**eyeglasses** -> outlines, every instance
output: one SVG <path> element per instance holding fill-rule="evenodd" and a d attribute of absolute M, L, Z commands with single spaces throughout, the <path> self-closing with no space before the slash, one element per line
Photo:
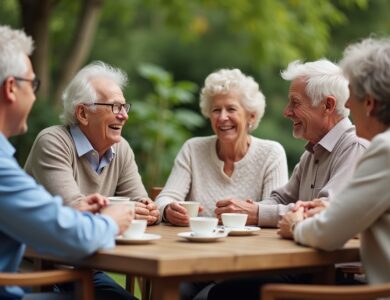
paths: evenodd
<path fill-rule="evenodd" d="M 123 107 L 126 113 L 128 113 L 131 107 L 131 104 L 129 103 L 122 104 L 120 103 L 93 103 L 89 104 L 84 104 L 88 106 L 95 105 L 108 106 L 112 106 L 111 107 L 113 114 L 119 114 L 122 110 Z"/>
<path fill-rule="evenodd" d="M 34 93 L 35 93 L 39 90 L 40 84 L 40 78 L 39 80 L 36 76 L 34 79 L 29 79 L 13 76 L 17 81 L 24 81 L 31 82 L 31 85 Z"/>

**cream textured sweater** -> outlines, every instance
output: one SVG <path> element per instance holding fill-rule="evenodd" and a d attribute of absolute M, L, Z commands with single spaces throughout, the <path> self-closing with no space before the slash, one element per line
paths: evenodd
<path fill-rule="evenodd" d="M 278 142 L 251 137 L 251 143 L 247 153 L 240 161 L 234 163 L 234 170 L 231 176 L 226 175 L 223 170 L 224 162 L 219 159 L 216 152 L 217 136 L 191 138 L 185 143 L 177 156 L 171 173 L 163 190 L 155 200 L 162 216 L 166 205 L 174 201 L 199 201 L 204 209 L 202 216 L 213 216 L 216 201 L 230 197 L 242 200 L 250 199 L 258 201 L 270 195 L 271 191 L 287 182 L 288 176 L 286 155 L 282 146 Z"/>
<path fill-rule="evenodd" d="M 111 196 L 115 195 L 131 197 L 134 200 L 147 197 L 147 193 L 142 183 L 134 157 L 134 154 L 126 140 L 122 138 L 120 142 L 113 145 L 116 154 L 110 164 L 104 168 L 100 174 L 93 170 L 89 162 L 85 156 L 78 157 L 75 145 L 72 137 L 68 129 L 64 126 L 52 126 L 41 131 L 37 137 L 33 145 L 25 165 L 25 170 L 47 189 L 52 195 L 59 195 L 64 198 L 64 202 L 68 205 L 86 195 L 93 193 L 99 193 L 105 196 Z"/>

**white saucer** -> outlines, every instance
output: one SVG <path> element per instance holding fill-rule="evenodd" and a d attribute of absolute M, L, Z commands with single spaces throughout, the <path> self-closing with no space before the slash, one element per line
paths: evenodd
<path fill-rule="evenodd" d="M 157 240 L 161 238 L 161 235 L 155 234 L 150 234 L 146 233 L 139 237 L 129 238 L 125 238 L 122 236 L 120 236 L 116 237 L 116 242 L 119 244 L 144 244 Z"/>
<path fill-rule="evenodd" d="M 233 228 L 222 226 L 220 226 L 221 229 L 227 231 L 229 236 L 245 236 L 250 235 L 255 232 L 260 231 L 260 227 L 252 226 L 246 226 L 242 228 Z"/>
<path fill-rule="evenodd" d="M 218 231 L 209 236 L 200 236 L 196 235 L 192 232 L 184 232 L 178 233 L 178 236 L 186 239 L 193 242 L 213 242 L 219 239 L 224 238 L 228 235 L 228 232 L 224 231 Z"/>

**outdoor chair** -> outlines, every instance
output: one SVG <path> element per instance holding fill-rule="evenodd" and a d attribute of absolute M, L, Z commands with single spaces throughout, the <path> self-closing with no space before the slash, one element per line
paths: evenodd
<path fill-rule="evenodd" d="M 317 285 L 276 284 L 270 284 L 264 285 L 261 291 L 261 299 L 264 300 L 328 300 L 372 300 L 390 296 L 390 283 L 378 285 L 341 286 Z"/>
<path fill-rule="evenodd" d="M 0 286 L 12 285 L 23 286 L 44 286 L 67 282 L 76 282 L 75 299 L 80 300 L 94 300 L 94 292 L 92 282 L 92 275 L 91 271 L 76 269 L 54 270 L 34 272 L 24 273 L 0 273 Z"/>

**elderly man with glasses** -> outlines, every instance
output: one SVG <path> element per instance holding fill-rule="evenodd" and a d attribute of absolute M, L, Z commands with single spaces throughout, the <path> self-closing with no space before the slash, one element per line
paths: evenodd
<path fill-rule="evenodd" d="M 50 193 L 62 196 L 65 204 L 83 211 L 99 212 L 102 207 L 98 203 L 84 200 L 84 195 L 92 193 L 99 193 L 105 196 L 120 196 L 129 197 L 136 202 L 135 219 L 146 219 L 149 225 L 155 223 L 159 218 L 159 213 L 153 201 L 149 199 L 138 171 L 133 152 L 128 143 L 121 135 L 122 129 L 126 122 L 131 105 L 126 102 L 122 90 L 128 81 L 125 73 L 102 62 L 93 62 L 80 70 L 69 84 L 63 95 L 63 104 L 64 108 L 61 118 L 65 125 L 58 125 L 47 128 L 39 133 L 33 145 L 25 165 L 25 170 L 44 186 Z M 103 272 L 96 272 L 94 279 L 95 286 L 100 294 L 114 284 Z"/>

